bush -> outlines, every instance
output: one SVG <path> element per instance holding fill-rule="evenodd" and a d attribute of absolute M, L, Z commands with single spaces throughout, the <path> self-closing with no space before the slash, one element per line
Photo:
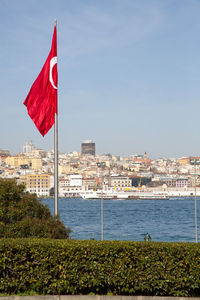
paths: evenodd
<path fill-rule="evenodd" d="M 199 244 L 179 243 L 132 242 L 85 241 L 59 240 L 16 239 L 0 239 L 0 293 L 9 294 L 21 294 L 25 293 L 48 294 L 87 294 L 91 293 L 104 295 L 108 294 L 119 295 L 190 296 L 196 297 L 200 296 L 200 248 Z"/>
<path fill-rule="evenodd" d="M 37 199 L 36 195 L 32 195 L 24 192 L 24 185 L 17 185 L 15 180 L 0 179 L 0 238 L 4 237 L 9 238 L 37 237 L 46 238 L 68 238 L 71 231 L 70 228 L 65 228 L 64 224 L 57 218 L 53 217 L 48 207 L 44 205 Z"/>

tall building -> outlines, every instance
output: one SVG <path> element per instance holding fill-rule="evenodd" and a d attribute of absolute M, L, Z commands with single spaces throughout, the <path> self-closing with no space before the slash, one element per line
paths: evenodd
<path fill-rule="evenodd" d="M 26 142 L 23 146 L 23 153 L 26 154 L 30 154 L 35 148 L 35 147 L 32 142 L 33 141 L 30 141 Z"/>
<path fill-rule="evenodd" d="M 95 156 L 95 143 L 91 140 L 88 140 L 84 141 L 81 145 L 81 154 L 84 155 L 91 155 Z"/>

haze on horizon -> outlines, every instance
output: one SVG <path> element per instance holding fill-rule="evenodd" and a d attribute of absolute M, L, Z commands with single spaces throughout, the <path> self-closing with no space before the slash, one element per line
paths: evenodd
<path fill-rule="evenodd" d="M 67 153 L 80 150 L 81 141 L 92 139 L 96 144 L 96 154 L 108 153 L 124 156 L 147 153 L 150 158 L 165 157 L 200 156 L 200 141 L 199 137 L 200 121 L 200 47 L 199 28 L 200 2 L 196 0 L 168 0 L 164 1 L 156 0 L 101 0 L 76 0 L 42 0 L 17 0 L 1 0 L 0 21 L 0 31 L 1 35 L 0 52 L 1 79 L 0 83 L 1 93 L 1 104 L 0 117 L 1 123 L 0 148 L 8 149 L 14 154 L 22 151 L 22 145 L 30 139 L 37 147 L 47 150 L 53 149 L 53 129 L 43 138 L 28 115 L 23 102 L 27 95 L 32 84 L 40 72 L 50 50 L 54 19 L 57 18 L 58 30 L 59 124 L 59 151 Z"/>

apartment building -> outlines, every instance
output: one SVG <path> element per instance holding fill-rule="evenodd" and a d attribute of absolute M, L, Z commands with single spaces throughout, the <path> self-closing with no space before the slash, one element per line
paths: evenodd
<path fill-rule="evenodd" d="M 170 179 L 165 181 L 165 184 L 169 187 L 183 188 L 187 187 L 191 187 L 191 181 L 187 178 L 180 178 L 176 179 L 177 178 L 173 179 Z"/>
<path fill-rule="evenodd" d="M 37 194 L 37 196 L 42 197 L 49 196 L 50 186 L 50 175 L 48 174 L 26 174 L 20 176 L 20 180 L 25 183 L 26 189 L 28 192 Z"/>
<path fill-rule="evenodd" d="M 12 166 L 16 168 L 16 167 L 20 167 L 22 165 L 27 165 L 32 169 L 36 170 L 40 170 L 42 167 L 42 159 L 37 157 L 30 157 L 32 158 L 22 155 L 17 155 L 15 156 L 11 156 L 7 157 L 5 161 L 7 165 L 8 165 Z"/>
<path fill-rule="evenodd" d="M 116 176 L 111 176 L 110 181 L 110 186 L 115 188 L 121 190 L 128 187 L 132 187 L 132 179 L 128 177 Z"/>
<path fill-rule="evenodd" d="M 29 159 L 25 156 L 21 156 L 17 155 L 15 156 L 11 156 L 7 157 L 5 162 L 7 163 L 5 164 L 15 167 L 20 167 L 20 165 L 29 165 L 30 163 Z"/>
<path fill-rule="evenodd" d="M 35 158 L 30 158 L 30 167 L 35 170 L 41 170 L 42 166 L 42 159 L 40 158 L 33 157 Z"/>

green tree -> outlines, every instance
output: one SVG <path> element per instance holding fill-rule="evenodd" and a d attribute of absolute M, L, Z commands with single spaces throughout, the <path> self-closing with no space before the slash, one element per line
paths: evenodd
<path fill-rule="evenodd" d="M 35 237 L 44 238 L 50 238 L 63 239 L 68 238 L 71 231 L 69 227 L 67 229 L 64 225 L 59 219 L 58 217 L 53 217 L 48 207 L 44 205 L 38 200 L 36 196 L 29 193 L 25 193 L 25 187 L 21 184 L 17 185 L 16 180 L 0 179 L 0 238 L 4 237 L 9 238 Z"/>

